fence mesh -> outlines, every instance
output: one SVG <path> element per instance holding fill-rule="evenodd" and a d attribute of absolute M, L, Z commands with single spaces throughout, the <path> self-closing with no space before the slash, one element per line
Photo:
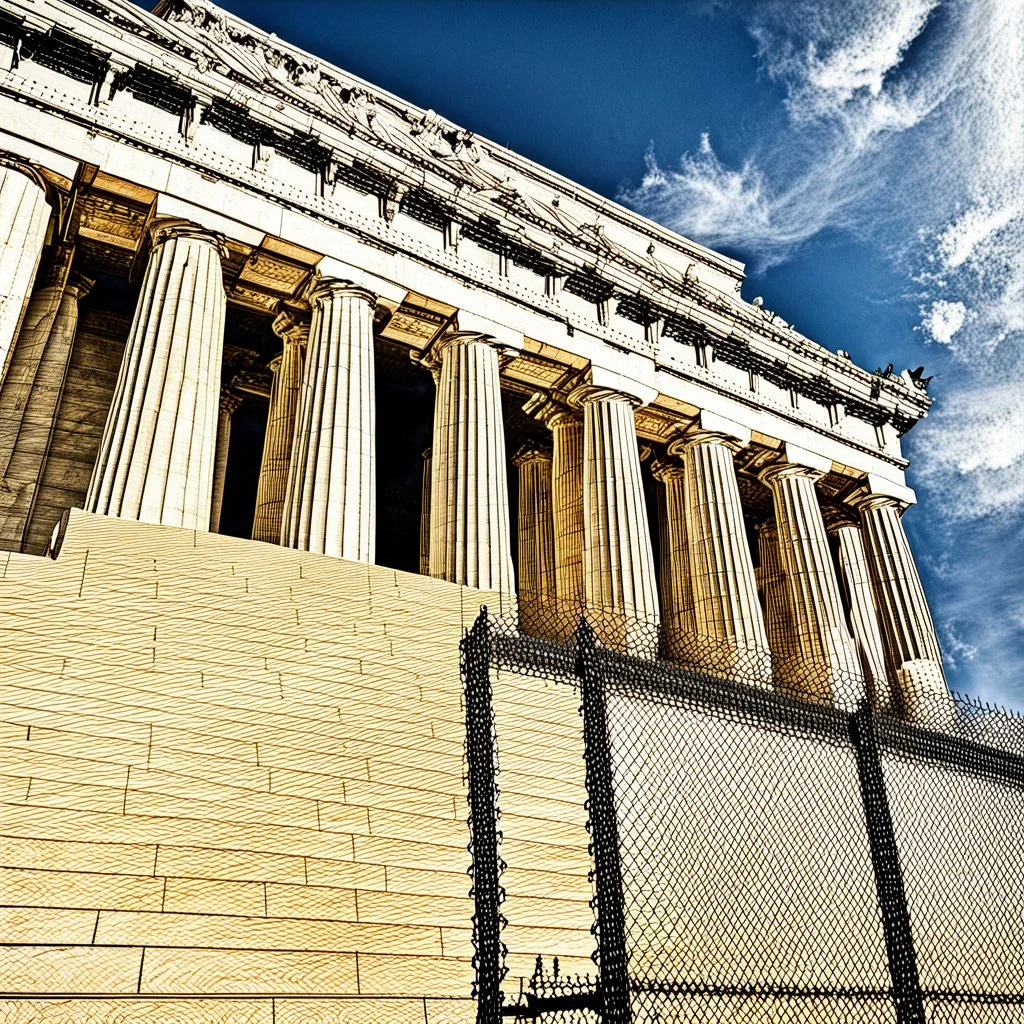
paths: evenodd
<path fill-rule="evenodd" d="M 593 862 L 597 979 L 575 980 L 573 991 L 540 969 L 527 992 L 498 994 L 504 1016 L 556 1021 L 717 1022 L 968 1024 L 1024 1020 L 1024 720 L 940 691 L 926 673 L 917 691 L 905 675 L 868 686 L 858 673 L 839 673 L 821 659 L 773 659 L 728 643 L 689 636 L 668 662 L 665 644 L 637 648 L 626 633 L 583 622 L 573 635 L 564 622 L 532 627 L 539 637 L 524 637 L 509 617 L 491 618 L 485 637 L 493 667 L 578 686 Z M 878 699 L 877 686 L 890 686 L 889 699 Z"/>

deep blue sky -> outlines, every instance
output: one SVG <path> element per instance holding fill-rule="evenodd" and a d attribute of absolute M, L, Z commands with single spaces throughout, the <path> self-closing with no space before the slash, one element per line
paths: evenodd
<path fill-rule="evenodd" d="M 1005 27 L 1011 17 L 1024 34 L 1020 0 L 348 0 L 343 3 L 221 0 L 222 7 L 372 82 L 651 216 L 749 264 L 745 298 L 760 296 L 798 329 L 831 349 L 846 348 L 863 367 L 926 365 L 935 374 L 936 413 L 909 437 L 910 479 L 923 500 L 905 518 L 939 625 L 952 684 L 987 698 L 1024 706 L 1020 651 L 1024 640 L 1024 604 L 1016 583 L 1024 534 L 1024 449 L 1006 425 L 1020 404 L 1012 382 L 1023 376 L 1015 289 L 1024 278 L 1020 240 L 1021 155 L 1007 113 L 1024 105 L 1011 83 L 1024 77 Z M 649 146 L 671 181 L 642 186 Z M 995 393 L 985 368 L 1002 363 Z"/>
<path fill-rule="evenodd" d="M 277 0 L 224 0 L 220 6 L 424 108 L 428 108 L 611 198 L 644 175 L 643 155 L 651 144 L 666 163 L 695 146 L 702 131 L 714 131 L 722 160 L 738 159 L 779 108 L 784 91 L 758 71 L 754 41 L 740 18 L 719 12 L 704 0 L 479 0 L 366 0 L 281 2 Z M 833 235 L 770 274 L 749 274 L 746 296 L 758 295 L 803 332 L 834 349 L 843 346 L 865 365 L 889 362 L 894 332 L 908 333 L 916 321 L 916 304 L 892 308 L 889 281 L 869 248 Z M 729 255 L 745 261 L 757 255 L 740 247 L 722 246 Z"/>

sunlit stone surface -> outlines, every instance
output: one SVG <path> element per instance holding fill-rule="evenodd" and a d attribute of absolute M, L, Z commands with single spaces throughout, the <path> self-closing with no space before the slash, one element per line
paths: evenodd
<path fill-rule="evenodd" d="M 851 710 L 864 696 L 879 710 L 927 725 L 951 721 L 940 647 L 900 515 L 914 502 L 900 440 L 931 405 L 918 375 L 867 372 L 742 298 L 743 266 L 198 0 L 160 0 L 153 13 L 125 0 L 4 0 L 0 74 L 0 858 L 0 1017 L 18 1024 L 312 1024 L 317 1021 L 464 1024 L 477 1020 L 460 640 L 485 603 L 508 638 L 550 658 L 587 617 L 601 644 L 620 654 L 675 661 L 689 682 L 761 699 L 752 686 Z M 501 670 L 493 672 L 508 993 L 526 990 L 540 955 L 571 975 L 594 971 L 592 862 L 579 693 L 562 678 Z M 680 940 L 738 950 L 735 929 L 790 884 L 761 857 L 759 822 L 771 820 L 755 766 L 765 750 L 790 768 L 779 791 L 798 813 L 789 855 L 795 865 L 821 846 L 800 801 L 810 794 L 801 742 L 751 727 L 749 744 L 724 722 L 664 708 L 680 742 L 649 777 L 693 809 L 676 821 L 680 835 L 707 839 L 708 800 L 745 800 L 746 816 L 708 872 L 644 875 L 653 908 L 675 922 L 692 884 L 731 900 L 730 864 L 764 867 L 764 884 L 717 937 L 689 932 Z M 856 767 L 847 755 L 828 782 L 831 850 L 869 871 L 867 852 L 851 850 Z M 685 785 L 696 735 L 716 751 L 705 790 Z M 618 807 L 625 823 L 653 808 L 636 800 Z M 874 891 L 861 885 L 864 921 L 878 913 Z M 827 905 L 835 878 L 824 875 L 810 887 Z M 786 966 L 801 987 L 804 947 Z"/>

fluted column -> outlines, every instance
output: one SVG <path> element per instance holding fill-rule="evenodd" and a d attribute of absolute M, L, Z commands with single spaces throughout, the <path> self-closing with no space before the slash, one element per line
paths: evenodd
<path fill-rule="evenodd" d="M 735 676 L 745 682 L 770 686 L 772 676 L 771 657 L 753 569 L 733 459 L 735 442 L 727 435 L 710 431 L 700 431 L 686 436 L 679 445 L 686 451 L 686 507 L 695 629 L 699 662 L 708 670 Z"/>
<path fill-rule="evenodd" d="M 423 575 L 430 575 L 430 510 L 432 475 L 432 449 L 428 448 L 422 453 L 423 465 L 422 474 L 419 549 L 419 572 Z"/>
<path fill-rule="evenodd" d="M 46 238 L 51 209 L 47 202 L 45 181 L 37 171 L 13 157 L 0 154 L 0 382 L 4 380 L 13 343 L 18 333 L 26 308 Z"/>
<path fill-rule="evenodd" d="M 834 518 L 826 527 L 837 540 L 839 568 L 847 599 L 850 624 L 872 706 L 876 711 L 887 712 L 893 710 L 892 694 L 886 671 L 885 647 L 878 621 L 870 572 L 860 527 L 855 523 Z"/>
<path fill-rule="evenodd" d="M 23 547 L 35 503 L 36 492 L 44 469 L 77 329 L 80 300 L 94 283 L 78 274 L 68 280 L 71 251 L 67 250 L 57 254 L 42 283 L 33 293 L 11 356 L 8 372 L 0 388 L 0 496 L 0 547 L 17 550 Z"/>
<path fill-rule="evenodd" d="M 782 565 L 777 525 L 772 518 L 758 527 L 758 546 L 761 570 L 761 584 L 763 589 L 766 627 L 776 685 L 788 690 L 794 688 L 791 675 L 795 660 L 794 628 L 787 579 Z"/>
<path fill-rule="evenodd" d="M 555 620 L 554 540 L 551 498 L 552 454 L 550 450 L 535 443 L 527 443 L 521 447 L 512 459 L 519 472 L 518 567 L 519 625 L 523 633 L 547 639 L 556 639 L 559 635 Z"/>
<path fill-rule="evenodd" d="M 220 395 L 214 468 L 214 474 L 211 495 L 210 533 L 219 533 L 223 501 L 233 416 L 242 403 L 241 397 L 227 389 L 222 389 Z"/>
<path fill-rule="evenodd" d="M 184 221 L 162 221 L 151 228 L 151 250 L 134 319 L 85 502 L 87 511 L 160 524 L 207 531 L 210 519 L 226 302 L 221 267 L 221 245 L 213 235 Z"/>
<path fill-rule="evenodd" d="M 290 460 L 302 382 L 303 354 L 308 341 L 309 323 L 286 310 L 278 314 L 273 323 L 273 329 L 283 342 L 282 353 L 270 362 L 272 378 L 265 435 L 257 490 L 252 539 L 275 544 L 280 543 Z"/>
<path fill-rule="evenodd" d="M 585 605 L 584 568 L 583 428 L 582 417 L 575 411 L 557 405 L 552 407 L 542 419 L 552 432 L 552 510 L 557 618 L 560 638 L 575 636 Z"/>
<path fill-rule="evenodd" d="M 587 618 L 604 645 L 645 658 L 657 656 L 660 616 L 652 547 L 642 485 L 634 413 L 635 401 L 629 396 L 605 389 L 586 386 L 572 393 L 571 400 L 583 408 L 584 582 Z"/>
<path fill-rule="evenodd" d="M 674 619 L 674 596 L 672 586 L 672 565 L 669 534 L 666 490 L 663 485 L 656 489 L 658 536 L 660 556 L 659 573 L 659 596 L 663 626 L 663 648 L 666 647 L 666 634 L 671 630 L 669 625 Z M 659 459 L 651 463 L 652 476 L 660 483 L 665 483 L 660 474 L 661 464 Z"/>
<path fill-rule="evenodd" d="M 664 511 L 662 539 L 662 613 L 666 651 L 671 659 L 690 660 L 694 657 L 694 634 L 695 630 L 693 597 L 690 575 L 690 559 L 685 500 L 685 456 L 671 455 L 666 459 L 658 460 L 652 467 L 653 474 L 662 484 Z"/>
<path fill-rule="evenodd" d="M 870 495 L 859 500 L 863 539 L 871 574 L 879 620 L 902 710 L 907 717 L 925 722 L 947 715 L 950 704 L 938 640 L 921 581 L 900 516 L 901 506 L 896 499 L 881 495 Z"/>
<path fill-rule="evenodd" d="M 815 484 L 822 474 L 819 470 L 788 463 L 772 465 L 761 473 L 761 479 L 772 491 L 781 562 L 786 579 L 792 623 L 795 664 L 791 672 L 784 673 L 788 682 L 802 694 L 827 701 L 853 711 L 864 697 L 863 673 L 846 622 L 836 574 L 828 542 Z"/>
<path fill-rule="evenodd" d="M 499 376 L 499 353 L 495 339 L 473 332 L 451 332 L 436 342 L 430 355 L 438 369 L 432 452 L 430 575 L 480 589 L 512 594 L 514 589 L 509 523 L 509 504 Z"/>
<path fill-rule="evenodd" d="M 356 561 L 373 562 L 375 553 L 375 429 L 373 320 L 376 298 L 372 293 L 347 281 L 324 280 L 311 292 L 312 320 L 288 478 L 281 542 L 288 546 Z"/>

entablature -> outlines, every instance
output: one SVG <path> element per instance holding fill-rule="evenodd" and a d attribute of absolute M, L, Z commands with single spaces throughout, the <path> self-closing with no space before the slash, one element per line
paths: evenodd
<path fill-rule="evenodd" d="M 99 105 L 124 89 L 140 101 L 177 114 L 188 136 L 200 122 L 254 148 L 257 165 L 274 153 L 318 177 L 320 191 L 341 185 L 375 198 L 389 223 L 399 211 L 442 232 L 455 249 L 459 233 L 504 261 L 523 266 L 545 279 L 549 293 L 562 288 L 596 306 L 598 320 L 607 319 L 611 303 L 618 317 L 643 328 L 635 347 L 649 355 L 658 338 L 684 338 L 693 324 L 712 338 L 718 360 L 772 378 L 789 378 L 787 387 L 817 401 L 845 405 L 845 414 L 891 422 L 900 434 L 925 414 L 929 403 L 921 388 L 909 379 L 868 373 L 802 336 L 773 315 L 739 299 L 740 265 L 670 232 L 526 160 L 321 61 L 200 0 L 164 0 L 151 15 L 125 0 L 4 0 L 11 9 L 0 39 L 15 47 L 14 60 L 51 52 L 79 39 L 75 59 L 62 58 L 69 76 L 107 75 L 92 98 Z M 59 44 L 38 45 L 48 24 Z M 32 44 L 27 51 L 19 32 Z"/>
<path fill-rule="evenodd" d="M 419 169 L 381 148 L 370 148 L 356 132 L 330 144 L 356 141 L 366 161 L 344 165 L 329 146 L 336 168 L 347 167 L 347 189 L 357 177 L 380 204 L 371 214 L 356 213 L 333 195 L 326 174 L 311 173 L 303 187 L 260 168 L 260 147 L 308 171 L 315 172 L 309 150 L 267 142 L 268 136 L 250 138 L 254 159 L 246 166 L 237 160 L 217 158 L 208 146 L 226 133 L 207 118 L 208 134 L 195 138 L 196 109 L 203 104 L 198 84 L 211 81 L 237 99 L 238 85 L 199 70 L 194 51 L 175 55 L 189 66 L 157 79 L 140 71 L 160 59 L 157 44 L 133 38 L 111 30 L 109 17 L 103 25 L 92 25 L 91 46 L 109 45 L 112 56 L 105 81 L 112 95 L 119 75 L 121 93 L 180 117 L 175 131 L 161 134 L 136 116 L 132 120 L 94 88 L 76 104 L 53 102 L 53 91 L 40 90 L 38 103 L 130 145 L 194 168 L 203 177 L 243 188 L 354 233 L 384 253 L 405 255 L 540 314 L 550 329 L 537 332 L 560 346 L 559 328 L 567 334 L 563 359 L 575 333 L 609 347 L 609 359 L 635 356 L 669 382 L 663 391 L 678 396 L 672 378 L 717 394 L 730 402 L 804 424 L 812 411 L 818 418 L 811 428 L 900 467 L 905 464 L 887 434 L 901 434 L 927 410 L 928 397 L 908 379 L 869 373 L 797 334 L 771 314 L 711 286 L 687 270 L 681 277 L 648 252 L 660 275 L 639 280 L 622 253 L 609 246 L 607 260 L 581 254 L 579 239 L 608 239 L 602 231 L 566 219 L 564 236 L 544 236 L 509 212 L 508 194 L 470 196 L 471 188 L 442 192 L 425 156 Z M 272 249 L 291 243 L 252 231 L 254 238 L 230 239 L 225 278 L 231 300 L 269 312 L 280 299 L 298 296 L 321 256 L 310 248 L 296 260 Z M 142 232 L 144 207 L 151 205 L 155 190 L 122 179 L 118 186 L 124 196 L 137 192 L 119 222 L 104 205 L 112 176 L 102 172 L 80 199 L 82 238 L 129 258 Z M 121 2 L 2 0 L 10 7 L 68 11 L 76 20 L 57 30 L 81 29 L 81 10 L 125 13 L 147 22 L 154 37 L 165 29 L 179 36 L 184 30 Z M 414 348 L 422 347 L 452 316 L 408 301 L 396 304 L 388 335 Z M 509 272 L 509 265 L 530 265 L 532 272 L 547 283 L 541 292 L 521 285 Z M 499 256 L 494 267 L 467 266 L 467 243 Z M 426 246 L 398 215 L 435 229 L 441 244 Z M 239 106 L 250 118 L 268 117 L 269 100 L 252 96 Z M 851 418 L 871 428 L 854 439 L 840 425 Z M 470 202 L 495 201 L 474 219 L 465 213 Z M 11 89 L 22 98 L 33 89 L 29 77 Z M 428 131 L 405 119 L 409 139 Z M 622 320 L 640 326 L 639 335 L 622 332 Z M 46 21 L 37 11 L 34 32 L 42 32 Z M 188 85 L 191 103 L 172 91 Z M 207 111 L 220 98 L 206 90 Z M 657 435 L 654 409 L 648 435 Z M 278 122 L 289 110 L 279 103 Z M 571 309 L 562 295 L 575 297 Z M 650 224 L 650 236 L 662 231 Z"/>

